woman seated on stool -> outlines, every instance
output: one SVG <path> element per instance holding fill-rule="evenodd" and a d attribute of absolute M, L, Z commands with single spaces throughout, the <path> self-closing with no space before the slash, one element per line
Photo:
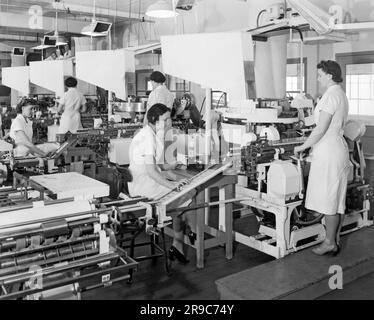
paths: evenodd
<path fill-rule="evenodd" d="M 33 140 L 33 124 L 32 120 L 35 107 L 38 103 L 32 99 L 24 99 L 17 105 L 16 110 L 18 115 L 12 122 L 10 129 L 9 136 L 13 139 L 15 143 L 14 156 L 18 157 L 22 157 L 27 156 L 30 154 L 37 156 L 45 157 L 49 154 L 57 150 L 59 146 L 58 143 L 47 143 L 36 145 L 34 145 Z"/>
<path fill-rule="evenodd" d="M 176 162 L 168 164 L 164 162 L 164 156 L 165 152 L 164 147 L 165 134 L 171 127 L 170 111 L 164 104 L 155 104 L 147 111 L 147 124 L 136 134 L 131 143 L 130 148 L 130 164 L 129 168 L 133 177 L 133 181 L 128 183 L 130 196 L 139 196 L 146 197 L 150 199 L 158 199 L 177 187 L 180 183 L 173 181 L 169 181 L 162 175 L 161 171 L 167 171 L 176 169 L 180 165 Z M 181 217 L 177 216 L 173 218 L 173 224 L 174 236 L 173 243 L 169 251 L 169 255 L 172 261 L 175 257 L 182 263 L 188 262 L 183 253 L 183 241 L 184 235 L 182 226 L 183 222 Z M 194 190 L 181 197 L 182 198 L 174 206 L 185 206 L 187 201 L 189 203 L 196 192 Z"/>

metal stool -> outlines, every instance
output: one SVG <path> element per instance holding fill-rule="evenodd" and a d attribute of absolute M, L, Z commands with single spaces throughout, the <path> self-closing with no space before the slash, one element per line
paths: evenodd
<path fill-rule="evenodd" d="M 120 227 L 119 227 L 117 240 L 120 246 L 125 249 L 130 249 L 130 257 L 139 262 L 152 259 L 154 263 L 160 258 L 164 257 L 165 269 L 168 275 L 171 275 L 169 264 L 168 253 L 166 246 L 164 227 L 160 229 L 159 233 L 154 233 L 147 235 L 150 237 L 148 241 L 136 243 L 136 239 L 145 229 L 145 223 L 141 221 L 131 212 L 126 212 L 121 215 Z M 131 198 L 129 195 L 127 183 L 132 181 L 132 175 L 128 168 L 116 166 L 118 171 L 122 176 L 123 190 L 125 194 Z M 151 255 L 135 256 L 135 248 L 136 248 L 146 246 L 150 246 Z M 161 235 L 162 246 L 159 242 Z M 126 233 L 131 235 L 126 237 Z M 131 244 L 124 244 L 128 242 Z"/>

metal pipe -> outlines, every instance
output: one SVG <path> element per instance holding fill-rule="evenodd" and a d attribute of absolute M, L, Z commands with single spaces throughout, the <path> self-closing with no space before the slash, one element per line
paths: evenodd
<path fill-rule="evenodd" d="M 169 209 L 165 212 L 169 213 L 179 211 L 187 211 L 194 210 L 207 207 L 220 205 L 221 204 L 227 204 L 237 202 L 246 201 L 251 200 L 248 198 L 234 198 L 236 199 L 231 199 L 218 201 L 214 202 L 207 202 L 193 206 L 180 207 L 171 209 Z"/>
<path fill-rule="evenodd" d="M 46 218 L 32 221 L 33 222 L 26 222 L 20 223 L 4 226 L 0 226 L 0 230 L 3 229 L 7 229 L 17 227 L 21 227 L 27 225 L 33 224 L 44 223 L 48 221 L 59 220 L 57 219 L 65 218 L 63 219 L 72 218 L 78 216 L 92 214 L 102 214 L 111 210 L 112 209 L 106 208 L 104 209 L 98 209 L 70 214 L 66 215 L 56 218 L 49 218 L 51 219 Z"/>
<path fill-rule="evenodd" d="M 32 203 L 30 203 L 26 204 L 19 205 L 12 207 L 8 207 L 0 208 L 0 213 L 5 212 L 15 211 L 25 209 L 29 209 L 34 207 Z M 44 206 L 54 205 L 57 204 L 74 201 L 74 198 L 67 198 L 63 199 L 59 199 L 51 201 L 46 201 L 44 202 Z M 18 190 L 16 191 L 21 191 L 19 190 Z"/>
<path fill-rule="evenodd" d="M 15 258 L 18 256 L 30 254 L 40 251 L 54 250 L 64 246 L 73 246 L 82 242 L 95 241 L 99 239 L 99 235 L 95 234 L 82 238 L 73 240 L 69 240 L 65 242 L 57 242 L 42 246 L 42 247 L 35 248 L 29 249 L 28 248 L 13 252 L 8 252 L 0 254 L 0 260 Z"/>
<path fill-rule="evenodd" d="M 141 197 L 137 197 L 135 198 L 119 200 L 109 202 L 101 203 L 104 205 L 112 205 L 121 203 L 126 202 L 130 202 L 135 201 L 135 202 L 147 200 L 147 198 Z"/>
<path fill-rule="evenodd" d="M 60 263 L 64 261 L 75 260 L 80 257 L 85 256 L 94 255 L 99 253 L 99 248 L 94 248 L 92 245 L 92 248 L 76 253 L 72 253 L 67 255 L 61 256 L 45 261 L 44 255 L 40 254 L 28 258 L 21 261 L 17 260 L 14 265 L 6 268 L 0 268 L 0 275 L 1 277 L 12 274 L 25 271 L 29 269 L 35 262 L 39 262 L 38 265 L 41 266 L 45 265 L 52 264 Z M 19 262 L 23 262 L 26 264 L 19 264 Z"/>
<path fill-rule="evenodd" d="M 118 257 L 119 255 L 116 253 L 104 253 L 106 254 L 101 254 L 97 256 L 90 257 L 86 257 L 79 261 L 72 261 L 66 264 L 61 265 L 57 266 L 46 267 L 43 271 L 43 276 L 48 276 L 52 274 L 58 273 L 71 270 L 78 267 L 93 265 L 97 265 L 101 262 L 104 262 Z M 31 270 L 26 271 L 18 274 L 10 275 L 4 277 L 0 277 L 0 283 L 5 285 L 9 285 L 14 283 L 21 282 L 29 280 L 33 276 L 34 276 L 36 272 Z M 136 266 L 132 262 L 129 266 L 133 265 Z"/>
<path fill-rule="evenodd" d="M 303 92 L 303 88 L 304 80 L 303 82 L 304 74 L 303 57 L 303 48 L 304 44 L 301 38 L 300 40 L 300 76 L 299 80 L 300 88 L 300 94 L 304 93 Z"/>
<path fill-rule="evenodd" d="M 206 88 L 206 96 L 205 123 L 205 149 L 206 153 L 205 158 L 205 166 L 209 166 L 210 161 L 211 147 L 211 140 L 212 134 L 211 130 L 212 125 L 211 120 L 211 110 L 212 100 L 211 98 L 212 92 L 211 88 Z"/>

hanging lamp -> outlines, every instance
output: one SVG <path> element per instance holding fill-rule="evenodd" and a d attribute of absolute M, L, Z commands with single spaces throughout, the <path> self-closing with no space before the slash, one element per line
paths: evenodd
<path fill-rule="evenodd" d="M 150 17 L 155 18 L 172 18 L 178 16 L 179 14 L 173 7 L 169 1 L 163 0 L 158 0 L 157 2 L 153 4 L 148 7 L 145 14 Z M 175 1 L 173 0 L 172 0 L 170 1 Z"/>
<path fill-rule="evenodd" d="M 96 0 L 94 0 L 93 5 L 93 17 L 90 25 L 86 26 L 81 30 L 81 34 L 92 37 L 98 37 L 107 36 L 111 28 L 112 24 L 107 22 L 101 21 L 97 21 L 96 18 Z"/>

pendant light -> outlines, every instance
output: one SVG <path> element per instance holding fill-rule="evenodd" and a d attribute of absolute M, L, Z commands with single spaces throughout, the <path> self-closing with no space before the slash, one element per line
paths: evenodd
<path fill-rule="evenodd" d="M 145 14 L 150 17 L 157 18 L 172 18 L 178 16 L 179 14 L 171 4 L 170 1 L 164 0 L 158 0 L 157 2 L 149 6 Z M 173 1 L 175 0 L 170 0 Z"/>

